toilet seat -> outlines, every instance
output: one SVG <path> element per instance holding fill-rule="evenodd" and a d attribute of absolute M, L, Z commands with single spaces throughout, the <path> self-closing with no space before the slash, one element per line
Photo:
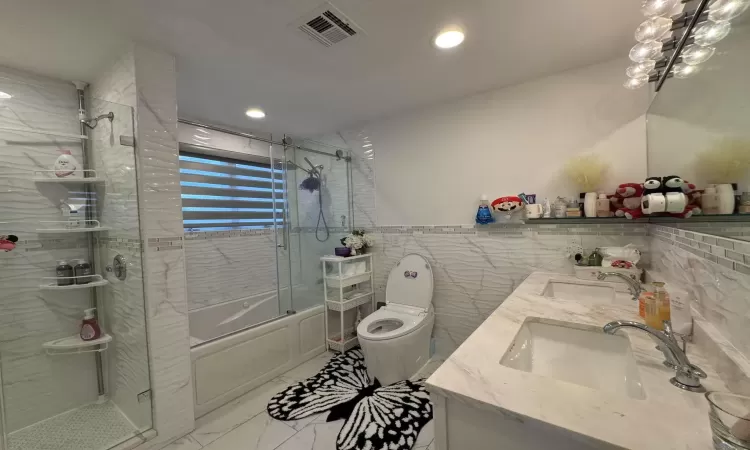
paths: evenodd
<path fill-rule="evenodd" d="M 409 311 L 404 308 L 392 305 L 388 305 L 364 318 L 357 328 L 359 337 L 366 340 L 377 341 L 392 339 L 406 335 L 418 329 L 424 324 L 428 317 L 427 313 L 415 310 Z"/>

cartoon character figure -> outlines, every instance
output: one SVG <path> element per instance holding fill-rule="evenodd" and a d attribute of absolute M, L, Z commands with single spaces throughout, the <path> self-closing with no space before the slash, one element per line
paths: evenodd
<path fill-rule="evenodd" d="M 518 210 L 522 209 L 523 202 L 520 197 L 516 196 L 505 196 L 507 197 L 502 197 L 495 200 L 490 204 L 495 212 L 499 212 L 512 213 Z"/>
<path fill-rule="evenodd" d="M 13 250 L 16 246 L 16 242 L 18 241 L 18 237 L 14 235 L 0 235 L 0 251 L 8 252 Z"/>
<path fill-rule="evenodd" d="M 650 214 L 662 212 L 666 211 L 666 200 L 663 192 L 664 190 L 662 181 L 662 177 L 648 177 L 643 184 L 644 190 L 641 202 L 642 214 Z"/>
<path fill-rule="evenodd" d="M 662 193 L 664 196 L 666 202 L 665 211 L 671 215 L 681 217 L 685 214 L 685 211 L 688 204 L 688 198 L 683 192 L 683 186 L 685 182 L 681 177 L 674 175 L 663 177 L 662 186 Z"/>
<path fill-rule="evenodd" d="M 69 176 L 75 173 L 76 170 L 78 170 L 78 163 L 76 159 L 71 154 L 70 150 L 62 150 L 62 154 L 58 157 L 54 165 L 55 175 L 60 178 Z"/>
<path fill-rule="evenodd" d="M 642 217 L 643 213 L 641 206 L 642 197 L 644 193 L 644 185 L 637 183 L 625 183 L 618 186 L 614 197 L 610 200 L 612 204 L 621 205 L 615 212 L 615 217 L 624 217 L 630 220 Z"/>
<path fill-rule="evenodd" d="M 664 194 L 672 192 L 680 193 L 683 192 L 683 185 L 685 182 L 679 176 L 673 175 L 671 176 L 663 177 L 662 188 L 662 193 Z"/>

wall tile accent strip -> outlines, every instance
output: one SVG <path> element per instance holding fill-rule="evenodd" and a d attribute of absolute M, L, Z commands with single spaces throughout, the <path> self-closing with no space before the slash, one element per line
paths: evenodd
<path fill-rule="evenodd" d="M 141 252 L 143 247 L 142 241 L 137 239 L 121 238 L 97 237 L 95 240 L 96 243 L 109 249 L 120 250 L 125 250 L 132 251 Z"/>
<path fill-rule="evenodd" d="M 87 248 L 88 245 L 86 240 L 82 239 L 26 239 L 20 240 L 16 243 L 16 251 L 26 252 L 41 251 L 56 249 L 64 249 Z"/>
<path fill-rule="evenodd" d="M 486 226 L 462 225 L 393 226 L 384 226 L 368 228 L 365 230 L 370 233 L 389 234 L 403 234 L 407 235 L 420 234 L 461 235 L 484 236 L 504 236 L 509 237 L 516 236 L 547 235 L 589 235 L 612 236 L 645 236 L 649 233 L 644 223 L 621 224 L 530 224 L 518 223 L 516 224 L 494 224 Z"/>
<path fill-rule="evenodd" d="M 245 230 L 217 231 L 209 232 L 189 232 L 184 235 L 185 240 L 208 239 L 228 238 L 235 237 L 246 236 L 269 235 L 273 234 L 273 229 L 267 228 L 269 229 Z"/>
<path fill-rule="evenodd" d="M 184 240 L 182 236 L 175 236 L 171 237 L 149 238 L 148 241 L 148 247 L 157 251 L 179 250 L 183 248 Z"/>
<path fill-rule="evenodd" d="M 650 234 L 655 238 L 693 254 L 743 274 L 750 275 L 750 242 L 723 238 L 669 226 L 650 225 Z"/>
<path fill-rule="evenodd" d="M 750 235 L 750 225 L 746 222 L 723 222 L 719 223 L 715 222 L 675 222 L 673 223 L 660 223 L 659 226 L 663 226 L 697 232 L 707 231 L 714 235 L 719 235 L 747 239 Z"/>

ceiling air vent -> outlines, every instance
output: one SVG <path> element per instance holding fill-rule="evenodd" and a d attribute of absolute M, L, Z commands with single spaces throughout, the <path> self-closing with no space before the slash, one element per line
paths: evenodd
<path fill-rule="evenodd" d="M 315 41 L 327 47 L 330 47 L 347 39 L 362 33 L 361 29 L 330 3 L 325 3 L 304 17 L 294 24 L 297 28 Z"/>

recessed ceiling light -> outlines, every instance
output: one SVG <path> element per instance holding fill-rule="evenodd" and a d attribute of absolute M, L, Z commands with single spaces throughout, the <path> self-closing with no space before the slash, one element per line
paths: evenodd
<path fill-rule="evenodd" d="M 256 119 L 261 119 L 265 117 L 266 115 L 264 111 L 260 109 L 256 108 L 251 108 L 246 111 L 246 115 L 251 118 Z"/>
<path fill-rule="evenodd" d="M 465 37 L 464 32 L 458 27 L 453 26 L 447 28 L 443 30 L 435 37 L 434 41 L 434 45 L 439 48 L 444 49 L 448 49 L 456 47 L 464 41 Z"/>
<path fill-rule="evenodd" d="M 13 96 L 5 92 L 0 91 L 0 99 L 9 99 Z"/>

